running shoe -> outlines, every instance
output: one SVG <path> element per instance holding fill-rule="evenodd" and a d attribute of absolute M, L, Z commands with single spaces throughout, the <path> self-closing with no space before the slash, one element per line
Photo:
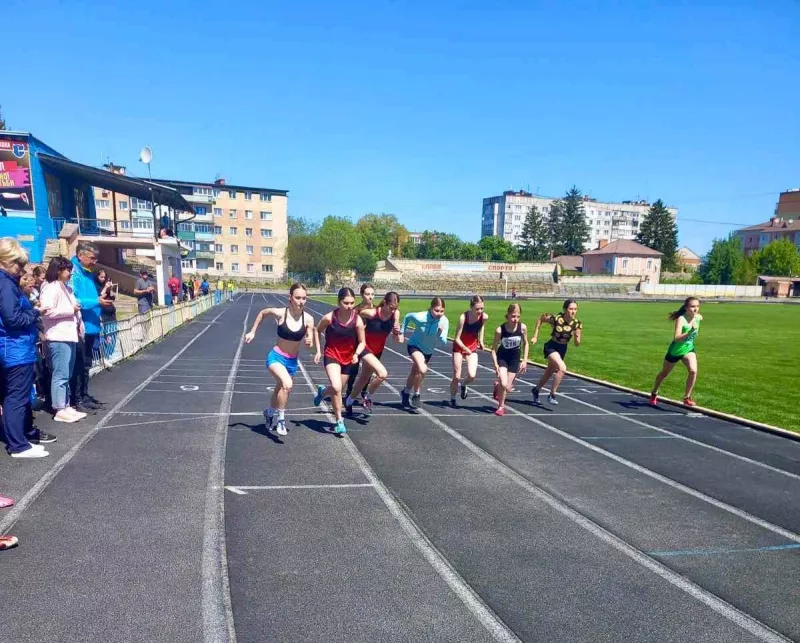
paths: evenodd
<path fill-rule="evenodd" d="M 15 504 L 13 499 L 0 496 L 0 508 L 7 508 L 11 507 Z"/>
<path fill-rule="evenodd" d="M 458 408 L 457 402 L 455 397 L 451 397 L 450 402 L 450 407 L 456 409 L 454 408 Z"/>
<path fill-rule="evenodd" d="M 55 443 L 57 440 L 57 436 L 50 434 L 40 430 L 37 430 L 33 436 L 28 438 L 29 442 L 32 444 L 46 444 Z"/>
<path fill-rule="evenodd" d="M 33 447 L 24 451 L 10 454 L 12 458 L 28 459 L 49 457 L 49 452 L 40 447 L 36 448 Z"/>
<path fill-rule="evenodd" d="M 499 407 L 495 410 L 494 415 L 499 416 L 504 416 L 505 414 L 504 407 Z"/>
<path fill-rule="evenodd" d="M 362 404 L 365 410 L 368 414 L 372 414 L 373 408 L 373 402 L 371 398 L 367 393 L 362 393 Z"/>
<path fill-rule="evenodd" d="M 345 424 L 343 420 L 339 420 L 336 424 L 334 428 L 334 433 L 338 435 L 342 435 L 346 434 L 347 430 Z"/>
<path fill-rule="evenodd" d="M 18 539 L 16 536 L 6 535 L 4 536 L 0 536 L 0 550 L 4 550 L 9 549 L 15 547 L 18 543 Z"/>
<path fill-rule="evenodd" d="M 317 392 L 314 399 L 314 406 L 320 406 L 324 398 L 324 394 L 325 388 L 321 385 L 317 385 Z"/>
<path fill-rule="evenodd" d="M 551 393 L 548 397 L 548 403 L 552 404 L 553 405 L 558 405 L 559 403 L 554 394 Z"/>
<path fill-rule="evenodd" d="M 657 406 L 658 404 L 658 394 L 656 393 L 651 393 L 649 400 L 649 404 L 652 406 Z"/>
<path fill-rule="evenodd" d="M 466 384 L 462 382 L 460 386 L 460 396 L 462 400 L 467 398 L 468 390 L 467 386 Z"/>
<path fill-rule="evenodd" d="M 273 423 L 274 415 L 269 414 L 268 409 L 263 410 L 263 416 L 265 420 L 265 425 L 267 430 L 273 430 Z"/>
<path fill-rule="evenodd" d="M 688 397 L 685 397 L 683 401 L 684 405 L 688 406 L 689 407 L 693 407 L 697 406 L 697 404 L 692 398 Z"/>
<path fill-rule="evenodd" d="M 540 393 L 538 386 L 533 386 L 531 390 L 532 395 L 533 397 L 534 403 L 538 404 L 539 403 L 539 399 Z"/>
<path fill-rule="evenodd" d="M 403 390 L 402 392 L 401 390 L 401 404 L 402 408 L 407 409 L 411 408 L 410 395 Z"/>
<path fill-rule="evenodd" d="M 275 430 L 278 435 L 282 436 L 286 436 L 288 432 L 286 427 L 285 420 L 281 419 L 278 419 L 275 424 Z"/>
<path fill-rule="evenodd" d="M 420 401 L 420 394 L 418 393 L 414 393 L 411 398 L 411 405 L 415 408 L 419 408 L 421 402 Z"/>

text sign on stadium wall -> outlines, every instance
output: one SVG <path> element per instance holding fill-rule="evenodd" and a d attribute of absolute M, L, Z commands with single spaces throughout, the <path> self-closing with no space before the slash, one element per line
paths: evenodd
<path fill-rule="evenodd" d="M 462 263 L 425 263 L 420 266 L 420 270 L 427 271 L 443 271 L 466 272 L 476 272 L 489 271 L 494 272 L 517 271 L 517 265 L 513 264 L 481 263 L 468 264 Z"/>

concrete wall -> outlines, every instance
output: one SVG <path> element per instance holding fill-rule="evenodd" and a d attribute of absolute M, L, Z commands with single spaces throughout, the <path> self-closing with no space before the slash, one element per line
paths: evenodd
<path fill-rule="evenodd" d="M 643 295 L 663 296 L 702 297 L 760 297 L 762 293 L 762 286 L 716 285 L 680 284 L 662 284 L 642 283 L 640 290 Z"/>
<path fill-rule="evenodd" d="M 498 273 L 503 272 L 552 273 L 557 265 L 552 263 L 524 263 L 509 264 L 497 262 L 463 261 L 451 261 L 427 259 L 399 259 L 393 258 L 386 261 L 387 268 L 393 267 L 400 271 L 426 272 L 447 274 L 449 272 L 469 272 Z"/>

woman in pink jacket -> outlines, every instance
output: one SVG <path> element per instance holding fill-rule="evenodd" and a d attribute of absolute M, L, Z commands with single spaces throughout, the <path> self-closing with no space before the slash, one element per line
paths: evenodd
<path fill-rule="evenodd" d="M 65 257 L 56 257 L 51 260 L 46 272 L 46 283 L 41 290 L 40 301 L 45 334 L 52 368 L 51 385 L 52 406 L 55 412 L 54 420 L 60 422 L 74 422 L 85 418 L 86 414 L 78 411 L 68 405 L 68 390 L 70 375 L 73 369 L 81 324 L 80 306 L 67 284 L 70 280 L 73 264 Z"/>

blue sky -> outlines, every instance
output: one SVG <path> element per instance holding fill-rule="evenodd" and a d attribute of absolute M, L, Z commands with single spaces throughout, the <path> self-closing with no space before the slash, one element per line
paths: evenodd
<path fill-rule="evenodd" d="M 366 212 L 393 212 L 411 229 L 435 228 L 478 239 L 482 198 L 514 187 L 557 196 L 574 184 L 599 199 L 661 198 L 680 209 L 680 242 L 702 253 L 735 226 L 691 222 L 686 219 L 749 224 L 768 219 L 781 190 L 800 186 L 800 40 L 796 38 L 800 6 L 795 0 L 654 3 L 630 0 L 560 3 L 511 0 L 323 2 L 172 0 L 107 3 L 96 0 L 4 0 L 0 13 L 7 34 L 17 33 L 16 47 L 5 47 L 6 65 L 17 70 L 4 81 L 0 101 L 11 128 L 30 131 L 70 158 L 95 165 L 109 158 L 142 175 L 137 152 L 146 143 L 154 149 L 153 176 L 211 181 L 218 173 L 234 183 L 290 189 L 290 213 L 318 220 L 328 214 L 357 217 Z"/>

